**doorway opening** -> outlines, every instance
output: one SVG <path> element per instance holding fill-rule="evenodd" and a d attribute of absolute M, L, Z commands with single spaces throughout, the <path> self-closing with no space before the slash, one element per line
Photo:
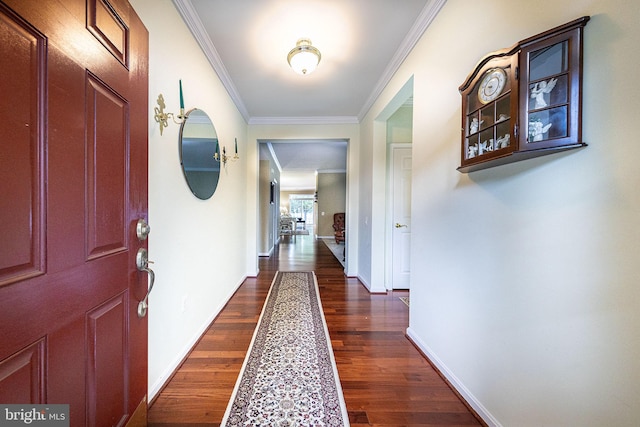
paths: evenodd
<path fill-rule="evenodd" d="M 282 237 L 282 224 L 289 224 L 285 231 L 293 235 L 310 234 L 316 238 L 333 237 L 333 215 L 337 212 L 345 212 L 347 204 L 347 159 L 348 139 L 296 140 L 273 139 L 275 140 L 259 140 L 259 188 L 258 255 L 269 256 Z M 271 183 L 275 185 L 274 192 L 276 197 L 271 197 Z M 270 194 L 266 193 L 268 187 Z"/>
<path fill-rule="evenodd" d="M 411 256 L 411 199 L 412 195 L 411 184 L 413 129 L 413 78 L 399 92 L 387 107 L 385 116 L 380 118 L 385 122 L 386 168 L 385 229 L 384 239 L 385 257 L 384 261 L 385 269 L 385 289 L 390 290 L 410 290 L 411 286 L 410 274 Z"/>

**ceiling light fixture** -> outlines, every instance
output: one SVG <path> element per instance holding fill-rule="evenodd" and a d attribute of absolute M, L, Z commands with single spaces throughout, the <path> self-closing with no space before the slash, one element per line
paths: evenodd
<path fill-rule="evenodd" d="M 289 53 L 287 59 L 290 66 L 296 73 L 304 75 L 309 74 L 314 71 L 320 61 L 321 57 L 320 51 L 316 47 L 312 46 L 310 39 L 302 38 L 297 41 L 296 46 Z"/>

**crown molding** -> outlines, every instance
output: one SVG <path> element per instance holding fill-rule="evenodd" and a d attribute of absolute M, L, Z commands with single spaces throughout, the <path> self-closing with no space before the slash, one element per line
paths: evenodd
<path fill-rule="evenodd" d="M 266 145 L 271 156 L 272 160 L 274 163 L 280 174 L 281 172 L 282 174 L 282 168 L 280 164 L 276 154 L 273 148 L 273 144 L 269 142 Z"/>
<path fill-rule="evenodd" d="M 172 0 L 180 15 L 203 51 L 203 52 L 229 94 L 241 115 L 248 122 L 250 117 L 248 111 L 241 98 L 213 43 L 207 33 L 190 0 Z"/>
<path fill-rule="evenodd" d="M 373 91 L 363 106 L 357 117 L 359 122 L 363 119 L 394 75 L 415 46 L 426 30 L 430 25 L 446 2 L 446 0 L 432 0 L 426 4 L 411 28 L 394 56 L 388 65 Z"/>
<path fill-rule="evenodd" d="M 338 173 L 345 173 L 348 171 L 345 169 L 326 169 L 322 170 L 320 169 L 316 171 L 318 175 L 319 174 L 323 174 Z"/>
<path fill-rule="evenodd" d="M 248 121 L 248 125 L 314 125 L 318 124 L 325 125 L 352 124 L 358 124 L 359 122 L 357 117 L 353 116 L 312 116 L 308 117 L 251 117 Z"/>

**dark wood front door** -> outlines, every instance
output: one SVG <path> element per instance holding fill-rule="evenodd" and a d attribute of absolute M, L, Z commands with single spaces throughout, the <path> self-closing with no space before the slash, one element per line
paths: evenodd
<path fill-rule="evenodd" d="M 136 252 L 147 244 L 136 236 L 136 220 L 147 217 L 148 33 L 127 0 L 0 0 L 0 403 L 30 403 L 69 404 L 71 425 L 124 425 L 139 407 L 144 414 L 147 384 L 147 318 L 137 316 L 137 304 L 146 294 L 147 276 L 135 267 Z"/>

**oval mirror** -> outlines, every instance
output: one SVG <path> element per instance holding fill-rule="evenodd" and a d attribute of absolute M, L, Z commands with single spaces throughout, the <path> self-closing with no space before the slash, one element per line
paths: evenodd
<path fill-rule="evenodd" d="M 186 113 L 186 117 L 181 126 L 179 135 L 180 157 L 183 173 L 190 189 L 195 196 L 203 200 L 209 199 L 214 193 L 218 184 L 220 172 L 220 163 L 214 159 L 214 155 L 218 141 L 217 134 L 209 116 L 202 110 L 195 108 Z"/>

